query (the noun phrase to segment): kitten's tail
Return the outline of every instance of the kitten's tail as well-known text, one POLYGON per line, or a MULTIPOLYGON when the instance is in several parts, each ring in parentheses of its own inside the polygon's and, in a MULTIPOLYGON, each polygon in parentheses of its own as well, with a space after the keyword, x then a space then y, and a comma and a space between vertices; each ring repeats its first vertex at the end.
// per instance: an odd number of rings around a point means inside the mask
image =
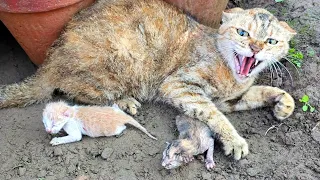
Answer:
POLYGON ((51 94, 53 93, 54 89, 55 88, 51 87, 47 80, 46 80, 41 77, 44 77, 39 74, 28 78, 23 81, 22 82, 9 85, 6 85, 0 86, 0 109, 10 107, 21 107, 51 99, 51 94))
POLYGON ((130 124, 130 125, 134 126, 139 129, 143 132, 150 137, 155 140, 157 140, 157 138, 153 136, 140 124, 135 120, 132 118, 130 118, 126 123, 130 124))

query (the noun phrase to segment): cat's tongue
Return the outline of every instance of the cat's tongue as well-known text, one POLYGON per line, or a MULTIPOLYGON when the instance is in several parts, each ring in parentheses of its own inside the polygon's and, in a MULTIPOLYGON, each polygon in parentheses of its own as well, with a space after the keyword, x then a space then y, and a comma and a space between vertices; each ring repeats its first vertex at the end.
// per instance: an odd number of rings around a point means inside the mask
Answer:
POLYGON ((240 74, 243 75, 247 76, 249 73, 250 69, 255 61, 255 58, 251 57, 244 57, 243 61, 242 61, 240 70, 240 74))

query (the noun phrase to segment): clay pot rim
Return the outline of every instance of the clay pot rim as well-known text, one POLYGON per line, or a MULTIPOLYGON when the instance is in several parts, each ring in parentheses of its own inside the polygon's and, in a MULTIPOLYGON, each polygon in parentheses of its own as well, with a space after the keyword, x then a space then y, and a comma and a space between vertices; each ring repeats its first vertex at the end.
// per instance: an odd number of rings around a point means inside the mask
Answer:
POLYGON ((49 0, 0 0, 0 12, 17 13, 29 13, 44 12, 53 10, 69 6, 80 2, 84 0, 59 0, 55 1, 49 0))

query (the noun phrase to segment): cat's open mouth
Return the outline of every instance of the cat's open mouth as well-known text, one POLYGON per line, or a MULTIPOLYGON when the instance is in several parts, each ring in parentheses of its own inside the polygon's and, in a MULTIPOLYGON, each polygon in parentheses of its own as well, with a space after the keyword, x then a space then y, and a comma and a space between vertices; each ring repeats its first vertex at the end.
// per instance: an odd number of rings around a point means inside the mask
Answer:
POLYGON ((249 75, 255 67, 256 67, 262 62, 257 60, 253 57, 248 57, 240 55, 236 55, 235 58, 236 72, 240 75, 247 77, 249 76, 249 75))

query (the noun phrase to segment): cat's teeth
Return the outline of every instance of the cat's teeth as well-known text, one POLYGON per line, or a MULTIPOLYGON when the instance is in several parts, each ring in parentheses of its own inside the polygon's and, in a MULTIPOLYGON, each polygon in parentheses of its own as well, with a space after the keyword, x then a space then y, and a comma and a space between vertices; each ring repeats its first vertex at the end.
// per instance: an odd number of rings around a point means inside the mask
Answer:
POLYGON ((257 59, 255 62, 255 65, 256 67, 259 61, 257 59))
POLYGON ((240 61, 241 65, 242 63, 246 57, 241 55, 240 56, 240 61))

